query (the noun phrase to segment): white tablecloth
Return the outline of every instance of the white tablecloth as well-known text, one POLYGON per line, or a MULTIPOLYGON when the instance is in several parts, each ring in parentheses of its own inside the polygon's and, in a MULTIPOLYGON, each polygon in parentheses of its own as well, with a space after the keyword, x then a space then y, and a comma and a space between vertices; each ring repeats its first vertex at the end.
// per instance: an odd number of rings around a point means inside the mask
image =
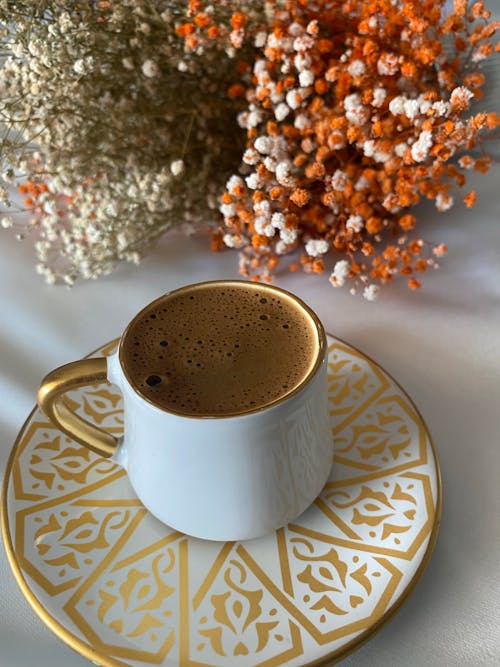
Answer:
MULTIPOLYGON (((500 391, 500 202, 498 198, 499 168, 484 177, 472 177, 480 199, 472 213, 459 206, 444 216, 425 205, 418 214, 426 238, 446 242, 451 249, 440 270, 426 276, 424 289, 413 294, 401 282, 388 287, 374 304, 329 286, 326 276, 280 273, 277 284, 298 294, 318 312, 327 330, 348 341, 375 359, 405 387, 420 409, 435 440, 442 467, 444 498, 442 527, 433 558, 414 592, 392 621, 369 642, 342 663, 347 667, 500 666, 500 444, 499 425, 500 391)), ((198 280, 237 277, 237 255, 232 251, 211 255, 204 237, 187 238, 175 233, 164 239, 140 267, 122 266, 112 275, 97 282, 82 283, 71 290, 44 285, 34 273, 30 243, 17 243, 9 233, 3 233, 0 246, 0 359, 0 421, 2 428, 0 467, 3 472, 15 436, 34 404, 36 387, 44 374, 56 366, 82 356, 120 334, 127 322, 142 306, 167 290, 198 280)), ((78 667, 90 664, 52 635, 34 614, 16 586, 2 548, 0 555, 0 667, 78 667)))

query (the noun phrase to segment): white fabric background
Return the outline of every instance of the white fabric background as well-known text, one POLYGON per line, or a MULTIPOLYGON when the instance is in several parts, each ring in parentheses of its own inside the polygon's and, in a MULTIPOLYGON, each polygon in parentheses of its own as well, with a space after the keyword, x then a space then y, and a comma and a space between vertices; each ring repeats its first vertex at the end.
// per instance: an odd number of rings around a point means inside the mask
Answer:
MULTIPOLYGON (((444 494, 442 526, 435 553, 420 583, 394 619, 380 633, 343 663, 347 667, 418 667, 425 665, 448 667, 493 667, 500 664, 500 479, 500 433, 499 424, 500 384, 500 203, 498 199, 499 172, 497 167, 489 175, 472 179, 480 199, 472 213, 459 206, 443 216, 428 206, 420 208, 419 216, 425 237, 446 242, 451 250, 441 269, 426 277, 424 289, 413 294, 400 283, 388 287, 374 304, 330 287, 325 275, 279 274, 277 284, 298 294, 318 312, 328 330, 365 351, 400 381, 418 405, 435 440, 442 467, 444 494)), ((140 307, 165 291, 196 280, 236 277, 237 255, 231 251, 212 256, 203 237, 187 239, 175 233, 165 239, 140 267, 120 267, 113 275, 99 281, 80 284, 72 289, 45 286, 34 273, 30 246, 3 233, 0 246, 0 359, 0 417, 1 429, 0 464, 2 471, 18 430, 34 404, 37 385, 46 372, 60 364, 76 359, 116 336, 140 307)), ((45 629, 18 590, 1 549, 0 562, 0 667, 82 667, 88 664, 45 629)))
MULTIPOLYGON (((419 224, 426 239, 446 242, 450 251, 440 270, 425 277, 424 289, 412 294, 401 282, 387 288, 374 305, 330 286, 325 276, 282 273, 275 283, 298 294, 318 312, 327 330, 365 351, 394 376, 414 399, 431 431, 441 461, 444 497, 442 526, 435 553, 420 583, 396 616, 372 640, 341 663, 347 667, 494 667, 500 664, 500 236, 499 170, 497 166, 487 177, 472 176, 469 184, 479 192, 478 205, 470 212, 459 206, 443 216, 427 205, 419 209, 419 224)), ((54 367, 80 357, 118 335, 136 311, 163 292, 197 280, 237 277, 237 256, 233 251, 212 256, 203 237, 187 239, 175 233, 165 238, 139 268, 122 266, 110 277, 76 286, 73 290, 44 285, 35 274, 30 243, 19 243, 7 232, 0 235, 0 477, 3 473, 14 438, 35 402, 35 391, 43 375, 54 367)), ((84 667, 91 664, 54 637, 34 614, 15 584, 3 550, 0 546, 0 667, 84 667)), ((499 12, 493 1, 488 6, 499 12)))

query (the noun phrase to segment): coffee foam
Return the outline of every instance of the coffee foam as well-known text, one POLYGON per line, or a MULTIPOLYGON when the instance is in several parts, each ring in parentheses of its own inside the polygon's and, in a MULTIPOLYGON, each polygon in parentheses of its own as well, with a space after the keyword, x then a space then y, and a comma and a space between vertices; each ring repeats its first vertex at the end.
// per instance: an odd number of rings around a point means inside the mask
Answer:
POLYGON ((123 339, 121 358, 129 378, 140 393, 161 408, 188 415, 215 416, 225 414, 236 414, 261 408, 291 393, 308 374, 316 362, 319 344, 316 326, 310 315, 288 296, 259 285, 233 282, 229 284, 202 284, 167 295, 153 303, 132 322, 123 339))

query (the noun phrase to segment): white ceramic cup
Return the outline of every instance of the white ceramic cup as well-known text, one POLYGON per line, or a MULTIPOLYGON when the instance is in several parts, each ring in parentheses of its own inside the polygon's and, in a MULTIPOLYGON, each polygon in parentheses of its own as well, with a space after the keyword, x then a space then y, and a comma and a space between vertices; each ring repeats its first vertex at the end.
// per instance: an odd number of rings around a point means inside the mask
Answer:
MULTIPOLYGON (((293 300, 313 322, 318 341, 317 356, 311 370, 293 392, 267 406, 235 415, 203 418, 175 413, 159 407, 142 396, 128 379, 121 353, 121 342, 116 353, 107 358, 88 358, 67 364, 50 373, 42 382, 38 394, 39 404, 48 417, 65 433, 102 456, 111 457, 124 468, 138 497, 154 516, 175 529, 199 538, 218 540, 239 540, 255 538, 276 530, 298 517, 317 497, 329 476, 333 455, 333 444, 327 406, 327 347, 324 329, 314 312, 297 297, 275 287, 258 285, 264 289, 293 300), (81 418, 70 410, 64 400, 64 391, 106 380, 116 384, 122 392, 125 428, 123 437, 117 438, 81 418)), ((244 281, 213 281, 233 285, 244 281)))

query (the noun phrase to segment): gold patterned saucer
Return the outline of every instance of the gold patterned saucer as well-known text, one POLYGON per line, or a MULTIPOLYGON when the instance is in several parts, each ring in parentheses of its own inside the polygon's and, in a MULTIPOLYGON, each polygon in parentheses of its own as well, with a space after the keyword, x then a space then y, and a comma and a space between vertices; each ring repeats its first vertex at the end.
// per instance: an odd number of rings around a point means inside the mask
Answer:
MULTIPOLYGON (((231 667, 330 665, 363 643, 396 611, 417 582, 430 557, 438 532, 441 504, 439 467, 427 429, 411 400, 397 384, 372 361, 348 345, 329 336, 329 403, 336 455, 331 477, 317 500, 297 521, 267 537, 245 542, 220 543, 197 540, 173 531, 150 516, 135 496, 122 469, 109 460, 102 459, 65 437, 35 408, 21 430, 9 460, 2 496, 2 531, 12 570, 26 598, 44 622, 66 643, 97 664, 108 666, 231 667)), ((112 432, 120 432, 122 425, 121 399, 115 387, 103 385, 75 390, 67 395, 76 410, 112 432)), ((111 354, 117 341, 99 350, 96 355, 111 354)))

